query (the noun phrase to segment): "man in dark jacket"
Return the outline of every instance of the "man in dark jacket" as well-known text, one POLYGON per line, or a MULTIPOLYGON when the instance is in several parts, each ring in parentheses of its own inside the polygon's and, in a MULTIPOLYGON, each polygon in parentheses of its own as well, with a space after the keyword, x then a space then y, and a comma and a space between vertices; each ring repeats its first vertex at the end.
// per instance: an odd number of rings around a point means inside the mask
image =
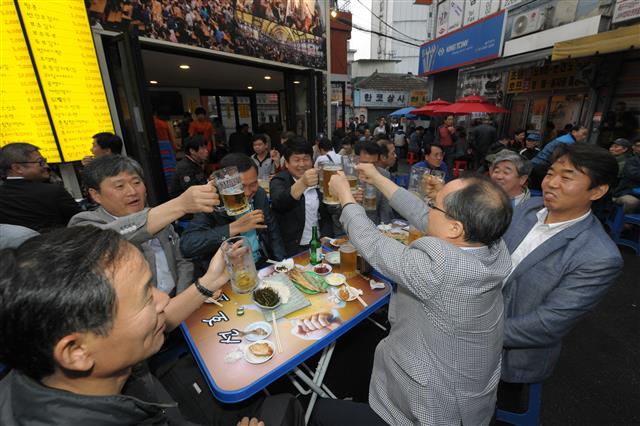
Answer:
POLYGON ((474 156, 476 160, 476 164, 474 164, 474 168, 478 167, 481 160, 483 160, 488 153, 489 149, 497 140, 497 135, 496 128, 491 125, 491 120, 485 119, 481 124, 471 129, 470 134, 471 137, 470 144, 474 151, 474 156))
POLYGON ((308 248, 311 237, 312 226, 318 226, 319 231, 322 236, 333 236, 331 216, 326 206, 322 201, 322 195, 318 188, 318 174, 312 163, 313 151, 311 145, 301 138, 297 138, 287 143, 285 154, 285 164, 286 170, 275 175, 270 182, 270 192, 272 199, 272 208, 277 222, 282 234, 286 255, 291 256, 308 248))
MULTIPOLYGON (((114 232, 91 227, 76 227, 57 230, 31 239, 16 249, 2 250, 0 259, 0 361, 13 369, 0 383, 0 424, 16 426, 42 424, 63 426, 73 424, 106 426, 152 424, 161 426, 205 424, 218 425, 236 424, 244 415, 255 416, 271 425, 303 424, 302 409, 293 396, 281 395, 248 402, 241 408, 223 407, 212 398, 199 377, 185 377, 184 388, 177 386, 166 388, 148 369, 145 361, 160 349, 164 341, 168 296, 153 286, 151 271, 140 251, 114 232), (177 394, 180 389, 193 389, 186 397, 177 394), (199 405, 207 408, 185 410, 199 405)), ((225 284, 224 263, 220 257, 200 280, 200 286, 214 292, 225 284)), ((249 418, 237 424, 249 425, 249 418)))
POLYGON ((169 188, 169 194, 170 198, 174 198, 178 196, 188 188, 193 185, 201 185, 207 183, 207 177, 205 171, 207 161, 209 157, 209 151, 207 147, 207 142, 200 134, 192 137, 186 138, 184 145, 185 157, 178 162, 176 168, 176 172, 169 188))
POLYGON ((257 166, 246 154, 229 154, 222 159, 221 167, 237 167, 241 177, 245 195, 249 202, 253 204, 253 210, 240 216, 230 216, 223 212, 205 213, 196 214, 181 237, 181 251, 187 257, 193 258, 195 264, 201 269, 206 269, 211 258, 225 239, 239 235, 247 237, 253 248, 254 260, 259 268, 264 265, 267 259, 281 260, 286 256, 280 230, 278 224, 273 217, 266 192, 258 184, 257 166))
POLYGON ((46 160, 41 154, 36 146, 26 143, 11 143, 0 148, 0 175, 6 176, 6 180, 0 187, 0 223, 22 226, 40 232, 56 227, 66 226, 71 217, 82 211, 80 207, 63 186, 44 182, 49 178, 49 171, 46 160))
POLYGON ((634 154, 626 160, 622 173, 622 176, 617 187, 614 192, 615 201, 624 204, 624 214, 637 213, 640 208, 640 194, 633 193, 634 188, 640 188, 640 138, 634 142, 632 149, 634 154))

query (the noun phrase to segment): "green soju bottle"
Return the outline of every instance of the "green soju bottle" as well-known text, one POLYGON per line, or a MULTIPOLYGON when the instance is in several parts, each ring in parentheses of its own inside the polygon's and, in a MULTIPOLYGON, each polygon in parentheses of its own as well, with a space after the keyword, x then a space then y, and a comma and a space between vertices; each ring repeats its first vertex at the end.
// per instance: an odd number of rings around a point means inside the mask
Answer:
POLYGON ((322 257, 322 249, 320 240, 318 234, 317 226, 312 226, 312 238, 309 245, 310 257, 310 264, 315 265, 321 263, 322 257))

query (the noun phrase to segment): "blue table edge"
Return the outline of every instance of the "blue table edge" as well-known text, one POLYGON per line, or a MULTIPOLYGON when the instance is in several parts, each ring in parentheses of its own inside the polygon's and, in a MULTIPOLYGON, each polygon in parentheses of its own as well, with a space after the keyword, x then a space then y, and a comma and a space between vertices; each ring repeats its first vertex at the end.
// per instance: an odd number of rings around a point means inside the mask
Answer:
POLYGON ((385 282, 386 294, 363 310, 334 331, 308 347, 297 355, 246 387, 232 391, 223 390, 216 385, 189 332, 184 322, 180 326, 181 331, 214 397, 223 403, 234 403, 246 400, 289 372, 336 340, 362 321, 380 307, 387 303, 392 292, 391 281, 375 271, 369 275, 385 282))

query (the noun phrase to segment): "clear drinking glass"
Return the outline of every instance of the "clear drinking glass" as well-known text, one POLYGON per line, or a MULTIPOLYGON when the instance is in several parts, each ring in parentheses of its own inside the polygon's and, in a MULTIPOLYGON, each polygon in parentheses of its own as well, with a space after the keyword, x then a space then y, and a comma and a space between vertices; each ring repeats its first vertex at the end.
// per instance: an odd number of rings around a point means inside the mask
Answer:
POLYGON ((323 203, 333 205, 339 204, 339 200, 332 196, 329 190, 329 182, 332 176, 343 169, 341 164, 327 162, 322 164, 321 168, 323 195, 323 203))
POLYGON ((224 257, 232 288, 235 293, 242 294, 251 292, 258 285, 258 277, 254 261, 250 243, 246 237, 240 236, 236 236, 228 239, 224 241, 220 248, 223 252, 224 257))
POLYGON ((365 210, 370 211, 375 211, 377 207, 377 190, 375 186, 369 183, 365 183, 364 189, 363 200, 363 206, 365 210))
POLYGON ((429 173, 429 169, 426 167, 413 167, 410 172, 408 190, 410 192, 422 199, 424 196, 422 185, 422 180, 424 175, 429 173))
POLYGON ((258 182, 259 186, 263 188, 266 192, 268 195, 269 193, 269 189, 270 175, 269 170, 260 168, 258 170, 258 182))
POLYGON ((357 191, 358 187, 358 172, 356 167, 359 163, 359 157, 342 156, 342 163, 343 171, 350 185, 351 192, 353 193, 357 191))
POLYGON ((245 195, 240 175, 236 167, 232 166, 218 170, 212 173, 217 188, 221 198, 222 204, 228 215, 235 216, 245 213, 251 209, 250 205, 245 195))
POLYGON ((357 252, 354 246, 347 243, 340 246, 339 250, 340 254, 340 270, 343 275, 348 278, 356 275, 357 252))

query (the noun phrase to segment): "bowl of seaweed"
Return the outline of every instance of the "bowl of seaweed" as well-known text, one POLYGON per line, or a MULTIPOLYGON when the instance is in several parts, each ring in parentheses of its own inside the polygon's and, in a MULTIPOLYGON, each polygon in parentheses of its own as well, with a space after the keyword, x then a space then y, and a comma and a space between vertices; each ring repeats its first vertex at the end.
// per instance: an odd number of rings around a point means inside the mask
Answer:
POLYGON ((269 310, 277 308, 281 304, 281 300, 280 296, 276 290, 270 287, 259 287, 254 290, 252 295, 253 299, 257 306, 261 308, 269 310))

